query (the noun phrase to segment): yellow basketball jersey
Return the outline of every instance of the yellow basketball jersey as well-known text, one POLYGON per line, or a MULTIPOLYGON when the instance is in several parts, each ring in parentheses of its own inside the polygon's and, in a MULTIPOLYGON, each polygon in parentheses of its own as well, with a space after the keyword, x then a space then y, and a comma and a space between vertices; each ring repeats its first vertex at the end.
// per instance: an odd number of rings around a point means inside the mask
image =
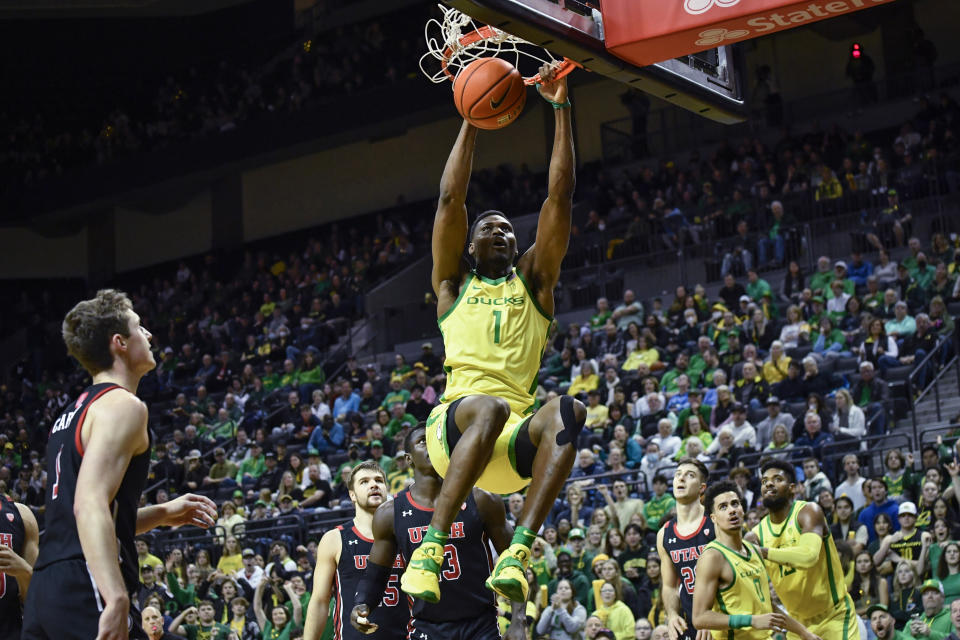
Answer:
MULTIPOLYGON (((742 543, 748 552, 745 556, 715 540, 706 545, 706 549, 713 549, 721 553, 733 571, 734 581, 726 587, 719 589, 712 610, 728 615, 760 615, 772 612, 768 575, 760 554, 752 544, 746 542, 742 543)), ((711 632, 715 640, 770 640, 771 631, 748 628, 716 630, 711 632)))
POLYGON ((515 268, 510 275, 496 280, 487 279, 473 272, 469 273, 457 299, 451 307, 438 321, 443 338, 446 357, 444 367, 447 374, 446 389, 440 401, 446 403, 470 395, 485 394, 500 397, 509 403, 513 412, 523 415, 532 411, 542 355, 552 318, 541 309, 523 276, 515 268))
MULTIPOLYGON (((801 620, 809 620, 826 613, 843 601, 847 593, 845 581, 837 550, 829 530, 825 530, 820 555, 816 564, 808 569, 795 568, 765 560, 774 589, 790 615, 801 620)), ((807 502, 796 500, 785 522, 778 525, 772 525, 769 514, 753 529, 760 542, 760 546, 768 548, 798 547, 801 532, 798 521, 799 512, 807 502)))

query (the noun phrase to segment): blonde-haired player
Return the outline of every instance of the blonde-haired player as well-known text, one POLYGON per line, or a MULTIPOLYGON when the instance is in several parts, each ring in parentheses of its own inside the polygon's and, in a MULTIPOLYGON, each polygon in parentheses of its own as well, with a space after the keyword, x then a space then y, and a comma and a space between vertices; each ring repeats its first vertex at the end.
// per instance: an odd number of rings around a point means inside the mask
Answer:
POLYGON ((804 640, 821 640, 800 623, 784 613, 773 610, 768 574, 758 549, 752 544, 743 540, 744 508, 739 488, 733 481, 725 480, 709 487, 704 499, 706 512, 713 522, 716 538, 708 544, 698 560, 696 572, 697 580, 693 603, 693 623, 698 630, 711 630, 715 640, 770 640, 772 633, 792 632, 804 640))
POLYGON ((786 610, 815 633, 831 640, 860 640, 861 636, 854 603, 847 591, 838 553, 822 511, 817 504, 793 499, 796 480, 794 468, 788 461, 774 460, 762 466, 762 499, 769 512, 747 536, 758 544, 769 571, 773 586, 786 610))

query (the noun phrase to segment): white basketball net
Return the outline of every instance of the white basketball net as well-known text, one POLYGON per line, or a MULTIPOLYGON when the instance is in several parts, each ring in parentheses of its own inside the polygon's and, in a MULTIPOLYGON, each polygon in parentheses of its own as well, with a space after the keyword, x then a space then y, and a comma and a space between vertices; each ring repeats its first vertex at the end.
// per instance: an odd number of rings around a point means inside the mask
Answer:
MULTIPOLYGON (((454 78, 469 63, 481 57, 502 57, 512 61, 513 65, 523 72, 519 61, 526 58, 529 71, 530 60, 535 61, 537 69, 540 65, 561 61, 546 50, 520 38, 488 25, 479 25, 469 16, 453 8, 438 5, 444 15, 442 21, 432 18, 425 24, 425 35, 428 51, 420 59, 419 66, 426 77, 435 83, 441 83, 454 78), (433 58, 440 62, 439 69, 431 70, 433 58)), ((530 75, 536 74, 535 68, 530 75)))

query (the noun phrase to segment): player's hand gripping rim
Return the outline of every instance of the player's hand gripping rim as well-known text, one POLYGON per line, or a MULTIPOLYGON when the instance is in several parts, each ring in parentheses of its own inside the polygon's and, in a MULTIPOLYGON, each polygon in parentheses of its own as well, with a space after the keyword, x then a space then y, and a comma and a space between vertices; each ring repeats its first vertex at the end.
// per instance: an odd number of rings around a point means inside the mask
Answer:
POLYGON ((566 107, 570 106, 568 95, 567 81, 565 77, 557 79, 555 76, 560 63, 555 62, 542 65, 539 71, 541 81, 535 85, 539 94, 556 108, 566 107))

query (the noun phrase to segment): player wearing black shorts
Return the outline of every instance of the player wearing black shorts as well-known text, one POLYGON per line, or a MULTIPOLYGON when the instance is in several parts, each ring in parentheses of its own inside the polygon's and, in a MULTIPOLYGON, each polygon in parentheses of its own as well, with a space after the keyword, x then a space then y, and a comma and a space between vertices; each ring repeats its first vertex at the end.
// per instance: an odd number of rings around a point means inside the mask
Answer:
POLYGON ((372 520, 377 508, 387 500, 389 495, 384 472, 375 461, 366 461, 354 468, 350 476, 349 495, 357 510, 353 522, 327 531, 318 543, 316 567, 313 578, 313 587, 304 628, 304 640, 319 640, 325 631, 330 600, 335 597, 335 606, 332 614, 333 640, 359 640, 364 637, 373 640, 401 640, 407 638, 408 605, 399 590, 399 574, 404 566, 402 557, 398 554, 395 559, 382 602, 370 616, 370 622, 378 627, 370 636, 362 634, 350 625, 349 618, 358 584, 367 567, 373 543, 372 520))
POLYGON ((34 515, 26 505, 16 503, 6 496, 0 496, 0 640, 19 640, 21 634, 23 602, 28 591, 38 551, 38 526, 34 515))
MULTIPOLYGON (((410 619, 407 629, 408 637, 414 640, 494 640, 500 638, 494 594, 483 586, 493 567, 494 558, 490 541, 498 554, 510 545, 512 531, 506 520, 505 508, 500 498, 475 487, 457 512, 444 548, 444 560, 440 575, 443 582, 444 603, 434 604, 410 598, 410 619)), ((440 494, 442 480, 430 464, 424 425, 417 425, 405 438, 404 449, 412 461, 415 483, 379 508, 373 518, 374 542, 367 571, 358 587, 350 622, 361 632, 368 633, 375 607, 382 599, 393 562, 398 550, 406 563, 421 541, 430 523, 435 503, 440 494)), ((525 603, 512 603, 512 620, 506 637, 518 640, 526 638, 525 603)))
POLYGON ((708 472, 704 464, 693 458, 684 458, 679 461, 673 480, 673 488, 677 514, 660 529, 657 536, 657 550, 660 557, 662 583, 661 592, 667 619, 668 633, 671 640, 710 640, 710 631, 697 631, 692 624, 693 597, 697 562, 706 545, 714 539, 713 528, 705 513, 701 498, 706 488, 708 472))
POLYGON ((134 395, 141 378, 156 365, 150 346, 151 334, 143 327, 128 298, 121 292, 103 289, 93 299, 80 302, 65 317, 62 334, 68 350, 93 377, 93 384, 68 406, 51 428, 47 449, 46 525, 25 606, 23 639, 125 640, 129 637, 144 637, 139 625, 139 615, 132 615, 131 604, 139 583, 134 536, 158 526, 195 525, 211 527, 217 518, 216 505, 209 498, 188 494, 168 503, 137 509, 149 469, 150 447, 146 405, 134 395))

